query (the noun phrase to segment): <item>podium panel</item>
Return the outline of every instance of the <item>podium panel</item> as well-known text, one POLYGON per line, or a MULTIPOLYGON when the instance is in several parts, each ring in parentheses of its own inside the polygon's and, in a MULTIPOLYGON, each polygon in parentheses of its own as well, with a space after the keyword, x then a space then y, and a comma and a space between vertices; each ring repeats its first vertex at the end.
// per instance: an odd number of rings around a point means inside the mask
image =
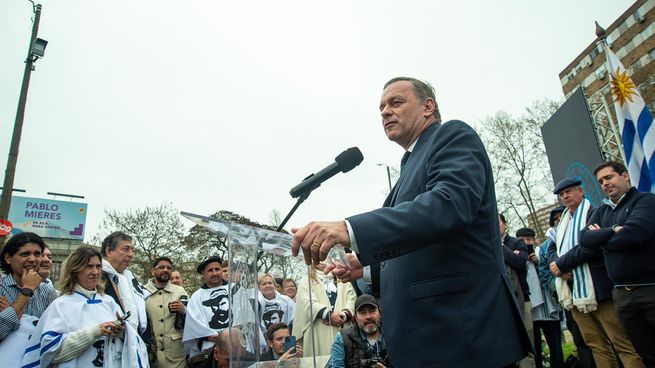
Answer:
MULTIPOLYGON (((301 299, 310 302, 295 305, 296 311, 295 315, 303 314, 305 320, 313 321, 318 311, 314 305, 317 295, 312 296, 312 289, 316 290, 316 284, 325 276, 305 264, 301 253, 297 258, 291 255, 291 235, 208 217, 187 212, 181 212, 182 216, 226 239, 229 265, 228 280, 230 313, 228 333, 220 335, 227 338, 223 345, 229 347, 229 367, 325 367, 330 359, 329 352, 322 351, 322 355, 313 354, 318 339, 312 323, 311 331, 307 330, 304 334, 298 333, 296 337, 303 348, 304 354, 303 358, 284 361, 264 361, 262 355, 268 349, 262 319, 263 315, 259 301, 262 297, 258 287, 258 276, 268 271, 273 274, 294 274, 300 295, 301 290, 310 295, 304 295, 301 299), (267 270, 259 269, 258 262, 265 256, 267 270), (322 276, 317 277, 317 272, 322 276)), ((340 246, 333 248, 328 257, 328 261, 347 265, 344 249, 340 246)))

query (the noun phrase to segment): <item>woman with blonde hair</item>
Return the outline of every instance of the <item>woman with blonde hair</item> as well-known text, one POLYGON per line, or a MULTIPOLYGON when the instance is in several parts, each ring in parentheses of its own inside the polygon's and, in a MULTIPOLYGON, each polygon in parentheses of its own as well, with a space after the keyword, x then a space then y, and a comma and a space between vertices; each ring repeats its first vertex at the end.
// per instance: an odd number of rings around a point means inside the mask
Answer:
POLYGON ((280 293, 276 290, 276 285, 275 278, 270 274, 264 274, 258 277, 258 281, 259 291, 258 295, 259 307, 259 316, 262 332, 264 332, 273 324, 282 322, 288 325, 292 325, 295 312, 295 302, 287 296, 280 293))
POLYGON ((63 266, 60 279, 61 295, 46 309, 29 341, 22 363, 22 367, 118 367, 122 366, 139 367, 149 366, 145 346, 132 326, 123 322, 126 317, 111 297, 103 294, 102 276, 102 257, 99 251, 90 247, 79 247, 67 258, 63 266))

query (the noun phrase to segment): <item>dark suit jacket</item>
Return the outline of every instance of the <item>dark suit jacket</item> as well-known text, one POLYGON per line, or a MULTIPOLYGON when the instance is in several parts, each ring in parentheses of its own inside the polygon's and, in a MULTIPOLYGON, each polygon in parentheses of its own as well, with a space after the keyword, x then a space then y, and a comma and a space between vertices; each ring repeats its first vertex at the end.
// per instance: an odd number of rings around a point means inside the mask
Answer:
POLYGON ((383 329, 391 361, 399 367, 502 367, 518 361, 528 353, 530 345, 504 266, 498 223, 498 217, 491 165, 482 143, 476 133, 462 121, 451 121, 442 125, 434 123, 422 133, 404 168, 396 185, 386 200, 383 208, 348 218, 359 250, 359 259, 366 265, 381 261, 381 288, 383 329))

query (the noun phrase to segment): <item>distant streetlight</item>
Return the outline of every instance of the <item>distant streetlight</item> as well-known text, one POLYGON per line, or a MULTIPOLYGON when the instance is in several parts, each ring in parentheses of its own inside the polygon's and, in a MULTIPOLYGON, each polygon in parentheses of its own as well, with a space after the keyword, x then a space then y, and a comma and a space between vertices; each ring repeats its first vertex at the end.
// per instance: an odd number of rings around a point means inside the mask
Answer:
POLYGON ((53 192, 47 192, 48 195, 52 195, 54 197, 59 196, 68 197, 72 199, 75 198, 82 199, 86 198, 84 196, 80 195, 73 194, 69 194, 53 192))
POLYGON ((27 57, 25 61, 25 67, 16 116, 8 157, 3 186, 2 195, 0 198, 0 220, 7 220, 10 207, 16 166, 26 105, 27 95, 31 73, 34 69, 34 63, 40 58, 44 56, 47 41, 37 38, 42 6, 31 1, 35 15, 27 57))
POLYGON ((382 163, 378 163, 377 166, 384 166, 386 167, 388 182, 389 190, 391 193, 392 187, 391 178, 390 167, 386 164, 382 163))

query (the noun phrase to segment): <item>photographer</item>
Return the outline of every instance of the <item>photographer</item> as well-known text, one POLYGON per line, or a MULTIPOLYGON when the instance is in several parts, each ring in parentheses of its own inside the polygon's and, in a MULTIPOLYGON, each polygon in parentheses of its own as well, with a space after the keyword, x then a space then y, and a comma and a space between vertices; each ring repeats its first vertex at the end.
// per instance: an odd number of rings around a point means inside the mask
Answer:
POLYGON ((336 368, 391 368, 393 367, 387 356, 386 348, 380 324, 381 314, 378 303, 374 297, 370 295, 365 294, 358 297, 355 303, 355 313, 356 325, 343 330, 337 334, 332 349, 331 367, 336 368))

